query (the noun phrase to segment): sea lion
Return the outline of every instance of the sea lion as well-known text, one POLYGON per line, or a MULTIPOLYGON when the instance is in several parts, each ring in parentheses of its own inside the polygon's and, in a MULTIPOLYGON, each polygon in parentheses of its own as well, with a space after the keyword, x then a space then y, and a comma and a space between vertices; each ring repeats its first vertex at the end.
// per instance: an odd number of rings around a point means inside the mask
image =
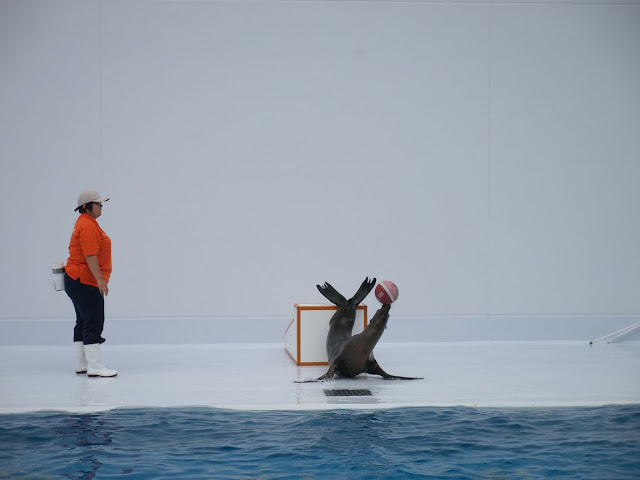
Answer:
POLYGON ((384 379, 413 380, 422 378, 405 377, 387 374, 380 366, 373 356, 373 350, 385 329, 389 318, 390 304, 385 304, 377 311, 364 331, 356 335, 352 335, 356 314, 356 309, 376 284, 376 278, 371 280, 367 277, 352 298, 348 300, 328 283, 317 287, 321 294, 338 307, 330 322, 330 326, 326 342, 326 346, 329 363, 329 370, 322 376, 314 380, 306 380, 301 383, 329 380, 335 376, 351 378, 362 373, 381 375, 384 379))

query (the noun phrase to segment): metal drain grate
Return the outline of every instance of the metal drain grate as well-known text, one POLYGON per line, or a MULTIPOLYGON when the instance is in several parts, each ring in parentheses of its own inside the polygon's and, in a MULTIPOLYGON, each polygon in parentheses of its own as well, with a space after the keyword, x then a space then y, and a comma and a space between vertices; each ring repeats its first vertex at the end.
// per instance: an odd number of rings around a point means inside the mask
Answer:
POLYGON ((324 392, 325 396, 372 396, 371 390, 365 389, 325 389, 324 392))

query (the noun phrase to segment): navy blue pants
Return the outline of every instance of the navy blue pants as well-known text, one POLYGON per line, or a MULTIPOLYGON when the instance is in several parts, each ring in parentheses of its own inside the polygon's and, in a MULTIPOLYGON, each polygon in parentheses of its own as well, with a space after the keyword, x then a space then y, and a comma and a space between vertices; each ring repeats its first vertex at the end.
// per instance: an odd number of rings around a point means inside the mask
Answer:
POLYGON ((81 341, 86 345, 103 343, 105 340, 101 335, 103 330, 105 317, 104 312, 104 298, 97 287, 83 284, 79 280, 74 280, 65 273, 64 276, 65 289, 67 294, 72 301, 76 312, 76 324, 74 330, 74 342, 81 341))

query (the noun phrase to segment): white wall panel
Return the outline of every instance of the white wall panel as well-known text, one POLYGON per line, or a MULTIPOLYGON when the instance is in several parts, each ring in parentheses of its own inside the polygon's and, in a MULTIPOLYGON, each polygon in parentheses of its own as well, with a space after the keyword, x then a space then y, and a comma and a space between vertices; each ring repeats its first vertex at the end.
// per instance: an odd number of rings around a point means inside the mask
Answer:
POLYGON ((112 310, 136 315, 271 314, 286 312, 293 303, 320 301, 314 285, 327 280, 347 292, 355 289, 366 275, 392 278, 401 286, 404 309, 469 312, 486 309, 486 173, 488 54, 487 7, 448 5, 277 2, 259 3, 175 2, 145 3, 115 2, 105 9, 104 95, 105 181, 114 197, 109 213, 113 230, 123 234, 114 240, 115 267, 113 283, 124 295, 114 294, 112 310))
POLYGON ((640 8, 628 6, 590 6, 508 5, 494 8, 493 24, 493 104, 491 172, 492 291, 491 310, 495 313, 517 313, 637 312, 640 307, 640 257, 637 253, 640 242, 640 224, 638 220, 640 172, 640 58, 636 49, 640 42, 640 8))
POLYGON ((51 286, 51 262, 66 259, 68 242, 76 215, 73 210, 79 192, 85 188, 100 188, 100 100, 99 11, 98 2, 21 0, 0 2, 0 227, 1 235, 0 264, 4 273, 0 282, 0 317, 54 316, 69 312, 68 299, 54 292, 51 286))
POLYGON ((5 0, 0 7, 0 218, 3 236, 0 258, 6 274, 0 284, 0 318, 71 316, 70 300, 50 288, 50 262, 64 257, 75 215, 72 210, 78 191, 90 186, 111 197, 99 222, 113 239, 114 269, 107 306, 108 317, 206 317, 244 315, 287 315, 293 304, 322 301, 314 285, 328 280, 348 296, 367 275, 396 281, 400 288, 397 315, 437 315, 629 313, 640 312, 639 197, 640 163, 640 56, 640 5, 636 2, 491 3, 479 2, 182 2, 5 0))

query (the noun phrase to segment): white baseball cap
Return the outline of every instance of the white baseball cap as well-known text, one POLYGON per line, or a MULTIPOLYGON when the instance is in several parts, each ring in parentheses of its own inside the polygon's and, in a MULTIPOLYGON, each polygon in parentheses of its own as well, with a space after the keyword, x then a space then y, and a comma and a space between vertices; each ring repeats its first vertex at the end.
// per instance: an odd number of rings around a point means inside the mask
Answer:
POLYGON ((110 198, 104 198, 99 195, 95 190, 85 190, 78 196, 78 206, 73 210, 77 211, 81 207, 86 204, 90 202, 95 202, 99 203, 108 201, 110 198))

